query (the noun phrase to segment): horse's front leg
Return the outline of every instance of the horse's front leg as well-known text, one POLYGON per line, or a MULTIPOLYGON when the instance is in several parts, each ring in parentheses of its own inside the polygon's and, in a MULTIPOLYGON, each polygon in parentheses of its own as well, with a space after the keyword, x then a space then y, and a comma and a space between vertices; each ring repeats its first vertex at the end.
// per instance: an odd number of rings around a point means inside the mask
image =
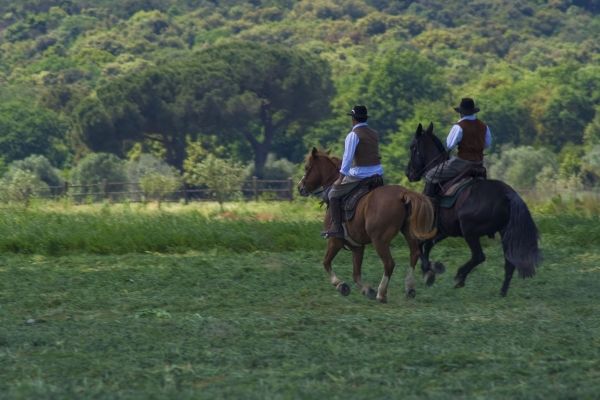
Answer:
POLYGON ((363 295, 370 299, 376 299, 377 292, 369 285, 363 283, 362 278, 362 265, 364 253, 364 246, 352 248, 353 262, 353 278, 356 285, 363 295))
POLYGON ((334 285, 343 296, 347 296, 350 292, 350 286, 346 283, 339 279, 335 273, 332 268, 332 262, 335 257, 338 253, 343 247, 343 241, 335 238, 330 238, 328 241, 327 250, 323 262, 324 269, 328 273, 331 284, 334 285))
POLYGON ((421 268, 423 276, 424 281, 427 286, 432 286, 435 281, 436 274, 442 274, 445 270, 445 266, 440 262, 436 262, 432 264, 430 260, 430 253, 434 245, 439 242, 443 240, 446 236, 442 235, 438 235, 433 239, 422 242, 421 241, 420 248, 421 268))

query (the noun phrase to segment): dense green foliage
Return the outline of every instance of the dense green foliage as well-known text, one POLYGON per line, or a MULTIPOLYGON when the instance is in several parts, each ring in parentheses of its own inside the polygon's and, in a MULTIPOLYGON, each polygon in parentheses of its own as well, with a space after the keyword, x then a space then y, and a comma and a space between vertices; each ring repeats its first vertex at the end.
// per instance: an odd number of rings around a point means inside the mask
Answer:
MULTIPOLYGON (((531 399, 594 398, 600 389, 600 344, 597 333, 600 328, 599 251, 600 224, 597 217, 585 217, 556 202, 533 213, 542 235, 543 264, 533 279, 514 279, 509 296, 501 299, 498 293, 503 275, 500 241, 483 240, 487 260, 471 274, 464 289, 452 289, 452 275, 469 254, 462 240, 448 240, 435 247, 433 258, 444 261, 449 269, 430 289, 418 281, 415 300, 403 298, 403 277, 408 255, 404 241, 399 238, 393 250, 398 265, 391 281, 389 303, 383 306, 354 292, 342 298, 328 282, 321 266, 325 243, 319 236, 321 211, 315 202, 290 204, 246 204, 219 212, 217 206, 154 209, 122 207, 62 208, 33 207, 18 214, 15 209, 1 209, 0 308, 0 393, 7 398, 250 398, 440 398, 531 399)), ((366 251, 364 277, 368 283, 377 283, 383 270, 373 248, 366 251)), ((352 273, 350 252, 342 252, 333 264, 338 276, 349 281, 352 273)))
MULTIPOLYGON (((499 157, 502 150, 522 146, 544 147, 559 155, 564 147, 575 146, 581 154, 576 166, 570 157, 558 157, 571 172, 569 177, 590 188, 598 183, 598 174, 581 163, 600 141, 600 62, 600 19, 598 2, 573 0, 509 2, 495 0, 451 1, 308 0, 300 2, 283 0, 231 1, 81 0, 27 0, 16 2, 0 1, 0 129, 0 148, 5 163, 34 154, 46 155, 56 167, 72 167, 88 151, 108 152, 124 158, 138 145, 161 147, 164 159, 181 170, 190 140, 212 139, 225 150, 223 156, 254 164, 254 175, 263 176, 268 154, 298 163, 306 149, 315 144, 341 151, 341 140, 350 126, 345 113, 354 103, 367 103, 372 113, 371 125, 382 133, 384 161, 389 179, 401 181, 408 140, 418 122, 434 121, 439 135, 445 135, 456 116, 451 108, 464 96, 473 96, 481 108, 480 117, 489 123, 494 136, 493 152, 499 157)), ((514 185, 527 186, 531 182, 515 181, 514 185)))

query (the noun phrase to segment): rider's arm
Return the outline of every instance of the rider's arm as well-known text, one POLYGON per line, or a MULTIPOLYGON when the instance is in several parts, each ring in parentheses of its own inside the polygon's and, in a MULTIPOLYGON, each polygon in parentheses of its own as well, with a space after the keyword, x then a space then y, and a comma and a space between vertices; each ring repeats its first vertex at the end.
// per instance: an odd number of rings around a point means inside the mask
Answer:
POLYGON ((345 140, 345 149, 343 157, 341 166, 340 173, 344 175, 344 176, 349 175, 349 171, 351 167, 354 156, 355 151, 360 139, 358 137, 352 130, 347 136, 345 140))
POLYGON ((487 127, 486 125, 485 143, 484 147, 487 148, 488 148, 491 146, 492 140, 491 132, 488 125, 487 127))
POLYGON ((463 132, 461 127, 457 124, 455 124, 451 129, 447 137, 447 147, 448 151, 454 148, 462 140, 463 132))

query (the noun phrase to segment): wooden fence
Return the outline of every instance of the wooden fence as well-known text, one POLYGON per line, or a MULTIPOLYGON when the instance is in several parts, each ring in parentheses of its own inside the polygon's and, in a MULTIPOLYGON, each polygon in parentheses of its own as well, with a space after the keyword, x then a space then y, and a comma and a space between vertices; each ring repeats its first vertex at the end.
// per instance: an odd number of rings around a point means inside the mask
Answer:
MULTIPOLYGON (((35 195, 40 198, 54 199, 63 198, 70 198, 77 202, 95 202, 100 201, 123 202, 138 202, 156 200, 145 195, 138 182, 109 182, 105 180, 97 184, 77 185, 66 182, 61 186, 51 186, 49 191, 40 191, 35 195)), ((231 193, 231 199, 240 199, 248 201, 255 200, 293 200, 295 188, 292 178, 281 180, 265 180, 254 177, 243 183, 241 190, 231 193)), ((209 201, 215 199, 212 190, 205 188, 191 187, 184 184, 180 189, 167 194, 161 201, 172 202, 209 201)))

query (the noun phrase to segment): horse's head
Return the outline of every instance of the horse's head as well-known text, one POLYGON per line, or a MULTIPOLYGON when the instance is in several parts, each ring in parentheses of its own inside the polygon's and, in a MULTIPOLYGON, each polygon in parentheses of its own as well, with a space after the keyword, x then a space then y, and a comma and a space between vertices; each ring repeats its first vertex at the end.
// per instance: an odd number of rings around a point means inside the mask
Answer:
POLYGON ((304 167, 304 174, 297 186, 300 195, 305 196, 318 192, 322 188, 331 185, 335 180, 339 174, 340 160, 334 157, 330 157, 328 153, 320 151, 313 147, 312 151, 307 155, 304 167))
POLYGON ((429 123, 428 129, 424 131, 421 124, 418 125, 416 132, 410 146, 410 158, 405 173, 410 182, 414 182, 420 180, 425 172, 439 163, 447 159, 447 153, 442 143, 433 132, 433 123, 429 123))

